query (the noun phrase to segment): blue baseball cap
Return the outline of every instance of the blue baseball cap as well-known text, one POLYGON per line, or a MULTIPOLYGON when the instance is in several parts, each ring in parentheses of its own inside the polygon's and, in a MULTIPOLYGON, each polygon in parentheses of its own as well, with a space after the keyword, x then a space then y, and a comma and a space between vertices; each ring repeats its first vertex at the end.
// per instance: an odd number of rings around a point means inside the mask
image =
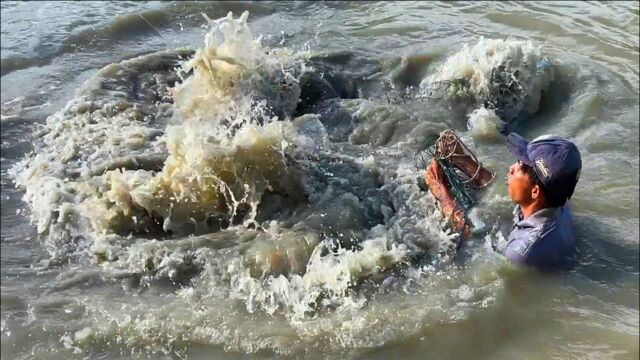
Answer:
POLYGON ((543 184, 545 195, 560 198, 563 202, 570 199, 574 191, 580 175, 582 165, 580 152, 574 143, 562 137, 548 135, 544 135, 537 138, 530 142, 515 133, 510 133, 507 137, 507 142, 510 149, 515 156, 524 163, 533 168, 536 174, 543 184))

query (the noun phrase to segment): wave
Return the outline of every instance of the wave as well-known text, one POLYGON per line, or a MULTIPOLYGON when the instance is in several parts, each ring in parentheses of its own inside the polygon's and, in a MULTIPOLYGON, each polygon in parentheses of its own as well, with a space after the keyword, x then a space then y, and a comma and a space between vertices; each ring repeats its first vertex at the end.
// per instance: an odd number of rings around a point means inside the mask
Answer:
POLYGON ((25 69, 34 66, 41 66, 48 65, 54 59, 63 54, 79 51, 90 51, 113 46, 115 42, 159 32, 158 28, 164 27, 170 24, 170 16, 163 10, 148 10, 137 13, 116 16, 112 22, 106 24, 90 27, 68 35, 55 48, 33 56, 18 56, 1 59, 0 77, 15 71, 25 69))
POLYGON ((439 92, 455 112, 466 114, 469 118, 468 128, 477 135, 490 133, 489 137, 494 138, 498 136, 498 130, 502 122, 512 123, 519 119, 529 118, 540 110, 541 96, 549 90, 549 85, 554 79, 554 67, 550 59, 542 54, 541 47, 535 45, 530 41, 491 39, 482 38, 472 46, 465 44, 461 50, 446 59, 433 74, 428 75, 421 81, 418 96, 432 96, 432 92, 439 92))
POLYGON ((53 46, 46 45, 32 55, 13 56, 0 59, 0 77, 12 72, 36 66, 41 67, 49 64, 56 58, 64 54, 79 52, 89 52, 108 49, 116 46, 121 42, 151 36, 163 36, 163 32, 170 28, 175 30, 188 26, 201 26, 200 13, 206 13, 215 18, 222 16, 230 11, 237 11, 241 9, 249 9, 255 15, 265 15, 274 11, 259 3, 243 4, 222 1, 202 3, 196 2, 182 2, 166 5, 159 9, 152 9, 115 16, 108 22, 84 27, 59 39, 52 40, 53 46))
MULTIPOLYGON (((17 185, 23 189, 34 221, 54 264, 68 256, 97 270, 89 279, 108 279, 125 284, 127 296, 148 288, 168 293, 166 305, 144 308, 146 318, 119 319, 121 313, 137 314, 142 310, 133 299, 123 300, 126 311, 92 295, 84 303, 92 323, 65 335, 62 342, 69 348, 91 346, 127 333, 114 342, 132 349, 150 340, 173 347, 185 342, 222 343, 228 349, 251 352, 267 349, 285 353, 296 348, 276 341, 268 328, 262 334, 246 328, 238 330, 248 342, 237 342, 228 334, 210 332, 215 328, 235 326, 239 318, 248 314, 276 316, 306 344, 328 338, 333 352, 348 346, 365 347, 405 336, 439 315, 430 310, 420 314, 409 329, 396 322, 389 327, 364 326, 367 322, 357 314, 377 314, 376 297, 392 290, 416 294, 445 293, 429 299, 435 308, 451 301, 490 305, 499 282, 493 274, 497 266, 489 257, 474 260, 487 276, 464 280, 474 286, 451 290, 436 269, 452 262, 458 237, 443 230, 435 201, 420 190, 413 165, 399 160, 399 152, 422 150, 424 136, 439 133, 446 125, 417 118, 399 106, 354 97, 362 91, 345 91, 344 80, 355 88, 367 86, 360 73, 334 72, 323 81, 326 68, 355 61, 351 56, 317 56, 284 48, 266 48, 247 26, 248 13, 207 21, 209 26, 203 45, 195 51, 183 49, 153 53, 106 66, 84 84, 66 107, 48 118, 32 154, 10 169, 17 185), (162 314, 177 308, 191 325, 185 328, 162 314), (380 155, 363 157, 362 149, 374 149, 380 155), (315 97, 310 93, 330 89, 335 90, 315 97)), ((52 291, 60 291, 84 282, 83 277, 73 277, 52 291)), ((446 319, 453 321, 466 312, 463 304, 446 319)))

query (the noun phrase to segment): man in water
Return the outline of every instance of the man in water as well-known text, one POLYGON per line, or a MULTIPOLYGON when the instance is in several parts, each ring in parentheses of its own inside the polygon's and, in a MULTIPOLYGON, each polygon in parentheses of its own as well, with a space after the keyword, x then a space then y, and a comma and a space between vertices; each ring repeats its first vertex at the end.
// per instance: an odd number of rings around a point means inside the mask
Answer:
POLYGON ((575 144, 564 138, 553 136, 543 136, 529 142, 515 133, 507 135, 508 146, 518 160, 508 168, 507 187, 510 198, 517 205, 514 211, 514 224, 507 243, 496 249, 512 262, 542 268, 561 268, 572 264, 575 252, 575 241, 572 229, 572 217, 566 202, 571 198, 581 172, 581 155, 575 144))
MULTIPOLYGON (((542 268, 561 268, 570 265, 573 261, 575 250, 575 240, 573 236, 571 215, 566 203, 572 196, 581 171, 581 156, 575 144, 564 138, 552 136, 543 136, 529 142, 515 133, 511 133, 506 137, 509 148, 517 156, 517 162, 510 166, 507 177, 507 187, 510 198, 516 204, 514 224, 507 243, 496 249, 512 262, 542 268)), ((453 229, 461 232, 462 239, 469 236, 469 225, 462 210, 451 195, 448 184, 437 161, 432 161, 425 173, 425 182, 438 201, 444 215, 449 219, 453 229)), ((479 185, 486 185, 490 180, 490 173, 483 177, 481 165, 476 163, 467 155, 457 153, 453 164, 468 175, 477 173, 479 185)))

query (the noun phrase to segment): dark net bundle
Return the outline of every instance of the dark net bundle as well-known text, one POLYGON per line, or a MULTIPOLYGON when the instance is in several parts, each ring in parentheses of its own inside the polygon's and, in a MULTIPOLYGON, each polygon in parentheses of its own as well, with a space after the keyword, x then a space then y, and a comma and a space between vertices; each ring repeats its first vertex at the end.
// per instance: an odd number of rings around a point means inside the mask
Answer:
POLYGON ((457 204, 463 208, 465 212, 474 206, 476 202, 475 197, 476 190, 486 187, 493 179, 493 173, 491 179, 480 186, 474 185, 474 181, 481 171, 486 171, 475 155, 460 139, 453 130, 445 130, 437 136, 433 136, 427 139, 427 148, 423 152, 419 153, 415 160, 416 166, 422 169, 426 168, 430 160, 433 159, 437 162, 445 176, 448 186, 449 192, 457 204), (455 163, 455 157, 465 157, 469 159, 474 163, 478 165, 475 173, 470 175, 463 173, 455 163))
POLYGON ((492 70, 489 87, 489 92, 483 105, 488 109, 492 109, 503 120, 509 122, 513 121, 523 111, 526 94, 526 90, 522 83, 521 74, 519 69, 513 69, 508 60, 492 70))

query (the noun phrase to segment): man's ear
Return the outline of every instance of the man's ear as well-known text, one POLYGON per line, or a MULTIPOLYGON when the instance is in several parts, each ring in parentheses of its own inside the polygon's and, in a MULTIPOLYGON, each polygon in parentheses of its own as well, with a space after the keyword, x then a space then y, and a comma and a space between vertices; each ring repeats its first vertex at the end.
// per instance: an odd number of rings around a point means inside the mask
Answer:
POLYGON ((542 193, 540 188, 539 185, 534 185, 532 188, 531 193, 531 197, 533 200, 537 200, 541 199, 541 197, 542 193))

